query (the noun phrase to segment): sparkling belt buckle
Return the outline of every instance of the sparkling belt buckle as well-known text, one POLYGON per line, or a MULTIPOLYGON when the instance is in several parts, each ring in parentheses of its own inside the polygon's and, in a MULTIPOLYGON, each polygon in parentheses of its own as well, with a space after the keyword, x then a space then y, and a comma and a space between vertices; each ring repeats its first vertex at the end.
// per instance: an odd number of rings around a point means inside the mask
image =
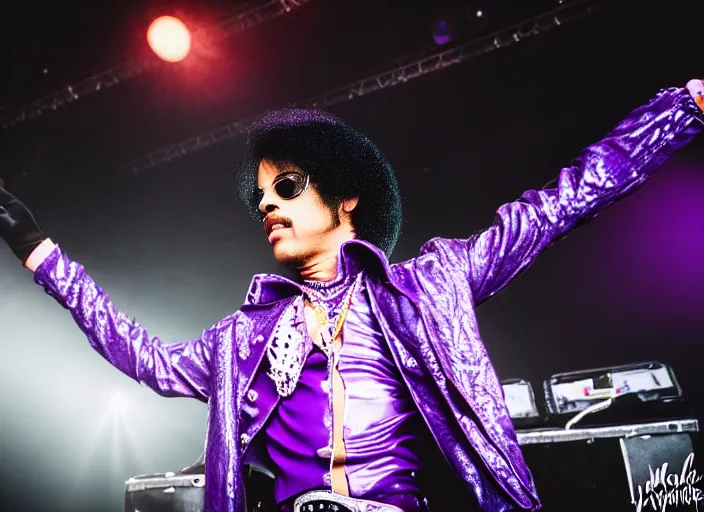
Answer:
POLYGON ((328 491, 312 491, 298 497, 294 502, 294 512, 404 512, 399 508, 395 506, 372 501, 354 498, 328 491))

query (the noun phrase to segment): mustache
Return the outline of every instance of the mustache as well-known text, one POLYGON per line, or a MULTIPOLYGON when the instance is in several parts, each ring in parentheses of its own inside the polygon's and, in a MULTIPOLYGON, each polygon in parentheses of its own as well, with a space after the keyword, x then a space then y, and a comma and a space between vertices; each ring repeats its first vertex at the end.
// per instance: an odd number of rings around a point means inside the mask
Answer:
POLYGON ((267 216, 263 221, 267 226, 271 226, 275 224, 282 224, 287 227, 292 226, 292 222, 290 218, 279 216, 267 216))

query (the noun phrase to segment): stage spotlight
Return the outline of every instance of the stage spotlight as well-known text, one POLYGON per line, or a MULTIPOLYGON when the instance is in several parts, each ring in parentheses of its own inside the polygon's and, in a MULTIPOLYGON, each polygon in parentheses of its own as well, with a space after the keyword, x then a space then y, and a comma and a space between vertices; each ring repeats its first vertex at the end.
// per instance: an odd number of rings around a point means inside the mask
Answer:
POLYGON ((191 33, 182 21, 176 18, 169 16, 162 16, 153 21, 147 32, 147 40, 152 50, 162 59, 169 62, 177 62, 183 60, 189 53, 191 46, 191 33))

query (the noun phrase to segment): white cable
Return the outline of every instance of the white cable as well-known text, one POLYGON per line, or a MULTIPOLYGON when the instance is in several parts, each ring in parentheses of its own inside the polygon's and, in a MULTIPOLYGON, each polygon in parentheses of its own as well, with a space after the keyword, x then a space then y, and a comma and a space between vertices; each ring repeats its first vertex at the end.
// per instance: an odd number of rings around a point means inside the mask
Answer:
POLYGON ((604 410, 611 406, 614 400, 614 396, 604 401, 596 403, 588 407, 579 413, 566 423, 565 429, 568 430, 586 416, 590 414, 604 410))

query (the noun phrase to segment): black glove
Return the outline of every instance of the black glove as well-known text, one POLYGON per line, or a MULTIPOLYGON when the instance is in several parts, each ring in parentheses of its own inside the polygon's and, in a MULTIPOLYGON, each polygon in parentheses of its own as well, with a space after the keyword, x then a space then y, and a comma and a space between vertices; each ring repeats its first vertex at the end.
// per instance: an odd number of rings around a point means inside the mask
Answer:
POLYGON ((0 236, 9 246, 14 253, 24 264, 31 253, 46 238, 39 228, 34 218, 28 208, 15 197, 4 189, 2 180, 0 180, 0 236))

